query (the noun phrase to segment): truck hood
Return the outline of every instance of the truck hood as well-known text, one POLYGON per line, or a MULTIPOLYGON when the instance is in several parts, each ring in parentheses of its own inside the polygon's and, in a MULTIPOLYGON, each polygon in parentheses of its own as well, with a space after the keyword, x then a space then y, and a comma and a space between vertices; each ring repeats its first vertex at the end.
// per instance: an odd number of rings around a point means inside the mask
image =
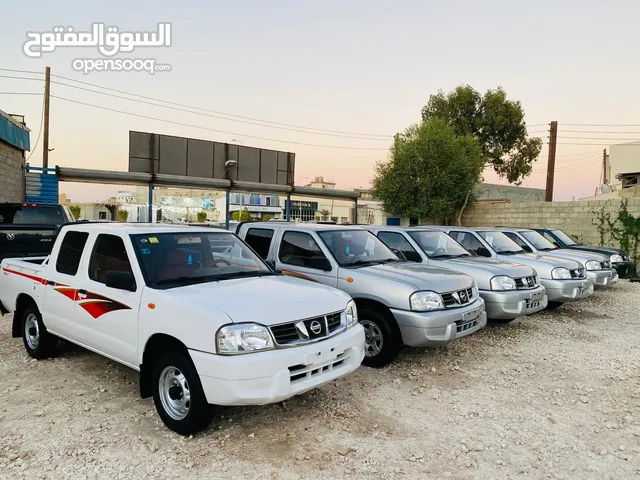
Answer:
POLYGON ((369 266, 356 269, 359 275, 369 275, 393 280, 412 285, 418 290, 430 290, 438 293, 442 293, 460 290, 473 287, 473 279, 469 276, 458 272, 441 268, 428 266, 410 262, 395 262, 386 264, 369 266))
POLYGON ((536 264, 541 267, 543 266, 552 268, 563 267, 569 269, 574 269, 583 268, 583 265, 577 261, 566 258, 530 253, 522 253, 524 254, 506 255, 501 255, 500 258, 507 261, 511 260, 512 261, 528 265, 537 270, 536 264))
POLYGON ((577 251, 582 251, 601 254, 609 257, 615 254, 620 255, 624 257, 628 257, 627 253, 619 249, 608 247, 586 246, 570 246, 565 248, 566 250, 577 251))
POLYGON ((558 249, 556 250, 540 252, 540 253, 553 257, 558 257, 571 259, 579 262, 584 265, 588 261, 596 261, 600 263, 610 259, 601 254, 586 252, 581 252, 573 250, 567 249, 558 249))
POLYGON ((533 269, 529 266, 517 263, 481 257, 471 257, 466 257, 447 259, 435 264, 444 268, 450 268, 469 275, 475 278, 477 274, 490 277, 501 275, 505 275, 516 278, 534 275, 533 269))
POLYGON ((215 310, 227 315, 233 323, 254 322, 271 325, 324 315, 344 310, 351 297, 339 290, 306 280, 283 276, 262 277, 246 278, 204 283, 164 290, 160 290, 161 296, 184 306, 183 312, 192 312, 196 309, 205 314, 215 310))

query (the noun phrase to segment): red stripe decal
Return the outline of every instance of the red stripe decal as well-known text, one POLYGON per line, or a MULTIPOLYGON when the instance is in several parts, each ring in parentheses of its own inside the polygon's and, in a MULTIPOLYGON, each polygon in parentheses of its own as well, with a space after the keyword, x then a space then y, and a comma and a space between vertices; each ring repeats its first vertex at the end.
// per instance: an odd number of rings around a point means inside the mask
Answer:
POLYGON ((110 300, 106 301, 98 300, 91 300, 80 303, 80 306, 86 310, 92 317, 96 319, 105 314, 113 311, 122 310, 127 310, 131 308, 121 303, 110 300))
POLYGON ((39 283, 46 283, 46 281, 40 277, 35 276, 21 272, 8 269, 4 268, 2 269, 6 272, 15 274, 29 279, 35 281, 39 283))
POLYGON ((313 278, 300 273, 287 270, 282 270, 282 272, 285 276, 289 276, 302 279, 311 281, 317 283, 322 283, 317 280, 313 278))

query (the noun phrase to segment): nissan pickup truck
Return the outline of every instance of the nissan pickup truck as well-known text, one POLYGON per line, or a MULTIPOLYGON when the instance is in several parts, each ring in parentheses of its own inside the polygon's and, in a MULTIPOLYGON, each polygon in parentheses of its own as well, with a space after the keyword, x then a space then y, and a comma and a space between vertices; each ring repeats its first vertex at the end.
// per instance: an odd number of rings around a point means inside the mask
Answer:
POLYGON ((482 257, 511 261, 528 265, 536 270, 541 283, 545 288, 548 299, 547 309, 553 309, 557 308, 565 303, 589 297, 594 293, 594 286, 587 278, 583 266, 577 261, 556 257, 527 253, 503 233, 494 229, 487 227, 434 226, 433 228, 443 231, 453 238, 466 249, 482 257))
POLYGON ((152 397, 159 416, 168 428, 184 436, 203 430, 213 419, 216 405, 261 405, 280 401, 315 388, 358 369, 364 357, 364 329, 358 322, 356 305, 347 294, 337 289, 277 274, 239 238, 227 230, 184 226, 119 223, 80 223, 63 226, 50 254, 40 265, 20 259, 4 259, 0 265, 0 302, 4 311, 13 315, 13 337, 22 337, 27 353, 38 360, 54 355, 57 339, 64 339, 139 371, 141 398, 152 397))
POLYGON ((443 344, 471 334, 483 328, 487 321, 484 302, 472 277, 450 270, 403 261, 372 233, 360 227, 324 224, 297 224, 285 222, 252 222, 239 226, 238 235, 250 245, 258 255, 269 262, 272 267, 288 275, 335 287, 349 294, 356 303, 360 324, 365 328, 365 354, 363 365, 376 368, 389 364, 396 358, 403 345, 419 347, 443 344))
POLYGON ((547 299, 545 288, 541 285, 536 271, 531 266, 495 259, 490 259, 478 256, 468 251, 461 245, 442 231, 420 227, 365 227, 394 251, 399 251, 402 256, 410 261, 449 269, 470 275, 478 286, 480 296, 484 299, 487 316, 489 320, 506 323, 518 317, 535 313, 547 307, 547 299))
POLYGON ((609 247, 597 246, 590 246, 582 244, 563 231, 558 229, 532 228, 536 231, 541 234, 555 246, 561 249, 589 252, 603 255, 609 258, 613 268, 617 271, 619 278, 624 279, 633 278, 636 274, 636 266, 631 259, 629 254, 623 250, 609 247))
POLYGON ((66 206, 58 205, 26 203, 0 203, 0 259, 15 257, 45 257, 50 253, 58 231, 61 225, 72 223, 76 221, 71 211, 66 206))
POLYGON ((559 248, 546 239, 539 233, 531 229, 498 227, 495 229, 500 231, 517 244, 527 253, 531 253, 569 259, 577 261, 584 267, 586 271, 587 279, 593 284, 595 288, 602 288, 609 287, 615 284, 619 281, 619 277, 615 269, 613 269, 610 260, 605 256, 595 253, 575 251, 559 248))

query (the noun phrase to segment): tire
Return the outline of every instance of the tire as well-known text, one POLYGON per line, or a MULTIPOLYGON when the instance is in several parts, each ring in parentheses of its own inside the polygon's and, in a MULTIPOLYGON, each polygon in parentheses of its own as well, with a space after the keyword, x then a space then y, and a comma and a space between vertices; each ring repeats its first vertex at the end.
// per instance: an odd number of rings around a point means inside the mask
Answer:
POLYGON ((549 310, 554 310, 560 307, 565 303, 561 302, 555 302, 549 301, 547 306, 546 309, 549 310))
POLYGON ((189 435, 197 433, 205 429, 212 422, 215 412, 215 406, 208 404, 197 372, 190 358, 185 353, 176 350, 161 353, 157 358, 152 368, 153 396, 155 407, 163 423, 171 430, 181 435, 189 435), (188 402, 183 401, 185 392, 189 394, 188 402))
POLYGON ((365 355, 362 364, 369 367, 376 368, 384 367, 392 362, 398 355, 402 347, 402 342, 398 332, 387 316, 375 310, 364 308, 358 311, 359 323, 365 328, 365 355))
POLYGON ((36 305, 31 303, 24 309, 21 323, 23 343, 27 352, 32 358, 39 359, 45 359, 51 357, 55 352, 57 344, 57 338, 48 332, 42 320, 42 317, 36 305))

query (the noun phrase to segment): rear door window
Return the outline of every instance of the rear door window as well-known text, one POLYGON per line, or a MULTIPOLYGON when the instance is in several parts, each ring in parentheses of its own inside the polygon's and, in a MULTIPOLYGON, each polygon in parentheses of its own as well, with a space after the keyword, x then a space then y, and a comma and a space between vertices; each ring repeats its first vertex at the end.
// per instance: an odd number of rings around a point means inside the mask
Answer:
POLYGON ((274 234, 274 230, 268 229, 250 228, 246 235, 245 242, 255 250, 262 259, 266 260, 268 256, 274 234))
POLYGON ((88 238, 88 232, 67 231, 61 244, 56 263, 56 270, 57 272, 69 275, 76 275, 78 270, 82 254, 88 238))

